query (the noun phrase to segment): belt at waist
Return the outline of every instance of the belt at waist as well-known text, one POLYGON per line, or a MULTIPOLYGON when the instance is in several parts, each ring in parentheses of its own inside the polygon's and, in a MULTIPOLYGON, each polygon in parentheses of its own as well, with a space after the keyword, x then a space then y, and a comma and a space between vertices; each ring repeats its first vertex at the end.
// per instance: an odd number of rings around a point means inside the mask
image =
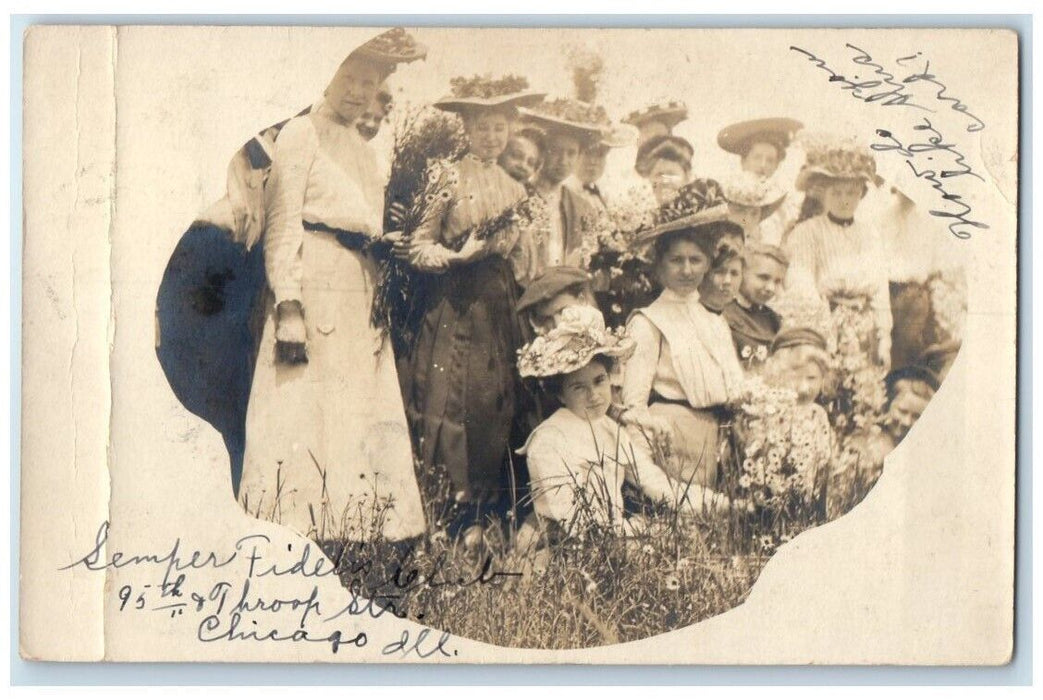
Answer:
POLYGON ((733 411, 728 407, 724 405, 717 405, 699 408, 694 407, 685 399, 673 399, 664 397, 653 390, 650 395, 649 400, 649 405, 657 403, 676 405, 682 406, 696 412, 703 413, 713 416, 717 420, 722 423, 730 423, 733 418, 733 411))
POLYGON ((673 399, 664 397, 653 390, 650 395, 649 400, 649 404, 658 403, 663 403, 683 406, 689 408, 693 408, 687 400, 688 399, 673 399))
POLYGON ((373 240, 370 236, 357 232, 346 231, 330 227, 320 223, 315 223, 304 221, 303 228, 308 231, 317 232, 323 232, 333 235, 342 246, 350 250, 358 252, 366 252, 373 240))

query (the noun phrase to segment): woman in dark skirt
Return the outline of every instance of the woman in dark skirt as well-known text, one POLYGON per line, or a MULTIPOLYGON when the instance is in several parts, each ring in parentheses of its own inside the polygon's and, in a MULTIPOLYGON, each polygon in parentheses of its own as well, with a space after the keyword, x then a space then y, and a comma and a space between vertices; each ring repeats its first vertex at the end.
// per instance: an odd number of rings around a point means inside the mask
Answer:
POLYGON ((407 245, 409 261, 419 270, 441 274, 413 351, 409 375, 405 382, 409 413, 417 442, 428 505, 436 510, 436 527, 447 526, 451 534, 478 521, 484 513, 500 513, 511 503, 508 464, 509 437, 515 410, 515 355, 523 340, 515 308, 518 292, 508 254, 518 242, 518 227, 505 224, 486 238, 473 235, 476 229, 527 198, 525 188, 496 163, 508 140, 517 105, 537 102, 543 96, 524 92, 513 78, 500 81, 454 81, 457 93, 434 106, 462 115, 469 142, 469 153, 450 167, 445 187, 451 196, 435 198, 429 211, 407 245), (450 488, 431 489, 441 474, 448 474, 450 488))

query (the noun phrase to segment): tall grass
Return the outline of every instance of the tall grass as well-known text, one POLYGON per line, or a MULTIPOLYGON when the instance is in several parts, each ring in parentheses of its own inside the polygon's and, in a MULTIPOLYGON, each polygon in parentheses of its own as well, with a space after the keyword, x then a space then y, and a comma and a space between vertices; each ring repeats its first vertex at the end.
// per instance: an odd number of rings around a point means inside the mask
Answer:
MULTIPOLYGON (((502 646, 537 648, 579 648, 637 640, 693 624, 742 604, 774 549, 800 532, 825 520, 825 509, 815 503, 784 509, 752 508, 741 502, 726 509, 702 509, 693 516, 645 501, 628 485, 631 507, 626 535, 594 512, 603 505, 579 498, 579 517, 567 527, 544 527, 527 540, 534 531, 521 520, 533 496, 517 497, 507 518, 484 517, 464 536, 450 536, 446 529, 456 515, 445 470, 418 471, 421 477, 429 535, 406 542, 389 542, 373 536, 392 504, 388 499, 366 505, 375 526, 367 533, 327 520, 310 533, 337 564, 345 587, 393 613, 452 634, 502 646), (329 537, 339 527, 340 537, 329 537)), ((873 483, 864 477, 835 482, 832 518, 860 499, 873 483)), ((726 454, 721 487, 735 500, 743 494, 736 484, 737 458, 726 454)), ((277 520, 277 502, 254 514, 277 520)), ((352 522, 364 512, 355 504, 352 522)), ((328 518, 328 503, 318 508, 328 518)))

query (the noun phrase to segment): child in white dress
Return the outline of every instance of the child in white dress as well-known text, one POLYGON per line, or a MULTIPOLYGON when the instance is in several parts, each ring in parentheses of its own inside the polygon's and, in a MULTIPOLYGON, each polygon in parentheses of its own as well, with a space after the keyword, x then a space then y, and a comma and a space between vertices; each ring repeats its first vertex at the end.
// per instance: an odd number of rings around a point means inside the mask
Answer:
POLYGON ((565 310, 557 326, 525 347, 520 354, 519 371, 523 377, 541 377, 548 392, 556 396, 563 405, 533 431, 520 453, 527 455, 534 508, 537 520, 554 522, 568 534, 592 527, 606 527, 625 535, 635 529, 624 513, 622 483, 630 482, 652 499, 693 514, 703 507, 728 507, 728 499, 709 489, 673 481, 656 465, 645 447, 632 440, 621 425, 606 415, 611 402, 611 373, 614 363, 632 354, 634 343, 622 330, 606 330, 601 313, 591 307, 577 306, 565 310))

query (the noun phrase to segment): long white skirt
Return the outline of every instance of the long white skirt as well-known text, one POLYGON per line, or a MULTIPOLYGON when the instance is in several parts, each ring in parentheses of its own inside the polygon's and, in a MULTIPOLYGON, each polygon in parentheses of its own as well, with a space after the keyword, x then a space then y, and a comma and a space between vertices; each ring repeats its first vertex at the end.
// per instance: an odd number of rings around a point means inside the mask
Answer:
POLYGON ((394 541, 424 533, 425 521, 413 465, 412 451, 391 345, 370 323, 371 302, 374 291, 374 267, 366 257, 344 247, 330 233, 306 231, 302 248, 303 303, 307 333, 307 365, 276 364, 274 306, 271 294, 248 407, 244 467, 238 500, 250 515, 289 526, 312 538, 322 540, 363 541, 378 535, 394 541))

